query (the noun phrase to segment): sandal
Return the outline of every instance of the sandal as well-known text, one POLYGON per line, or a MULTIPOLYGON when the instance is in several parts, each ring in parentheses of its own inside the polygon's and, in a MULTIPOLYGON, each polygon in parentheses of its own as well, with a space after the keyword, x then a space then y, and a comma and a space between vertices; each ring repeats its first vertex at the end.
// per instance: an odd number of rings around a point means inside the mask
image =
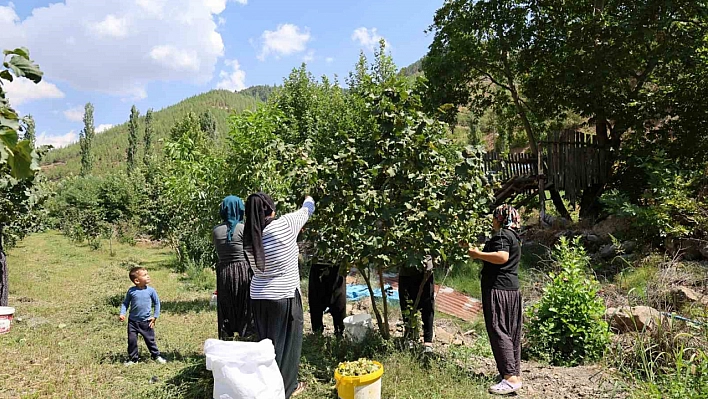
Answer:
POLYGON ((499 395, 505 395, 510 394, 517 391, 522 387, 522 383, 513 384, 503 378, 499 383, 489 388, 489 393, 499 395))
POLYGON ((307 383, 305 382, 299 382, 296 388, 292 394, 291 397, 292 397, 296 396, 300 394, 306 389, 307 385, 307 383))

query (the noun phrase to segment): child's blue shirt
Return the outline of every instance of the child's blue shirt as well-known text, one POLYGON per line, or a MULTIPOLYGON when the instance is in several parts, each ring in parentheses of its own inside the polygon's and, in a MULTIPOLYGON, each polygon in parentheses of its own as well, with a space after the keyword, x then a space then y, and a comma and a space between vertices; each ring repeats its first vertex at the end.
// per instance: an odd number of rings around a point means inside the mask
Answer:
POLYGON ((125 299, 121 305, 120 314, 125 315, 128 308, 130 309, 129 316, 129 320, 138 321, 146 321, 150 319, 153 305, 154 305, 154 318, 158 318, 160 313, 160 303, 156 290, 149 286, 143 289, 133 286, 127 292, 125 299))

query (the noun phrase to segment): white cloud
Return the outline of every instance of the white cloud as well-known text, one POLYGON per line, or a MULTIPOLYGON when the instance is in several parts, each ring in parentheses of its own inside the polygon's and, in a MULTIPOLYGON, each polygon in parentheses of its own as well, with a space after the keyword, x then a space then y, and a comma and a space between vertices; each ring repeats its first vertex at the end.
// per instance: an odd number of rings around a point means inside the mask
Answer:
POLYGON ((95 128, 95 132, 97 133, 101 133, 113 127, 115 125, 109 124, 100 124, 95 128))
POLYGON ((150 52, 150 57, 154 60, 161 63, 166 67, 178 70, 199 71, 200 63, 196 51, 190 50, 179 49, 171 45, 160 45, 154 47, 150 52))
POLYGON ((305 51, 308 43, 311 38, 309 28, 302 29, 295 25, 291 24, 280 24, 275 31, 265 30, 261 37, 263 41, 263 46, 260 55, 257 57, 262 61, 270 54, 274 54, 277 60, 280 56, 285 56, 305 51))
POLYGON ((78 141, 78 137, 77 133, 73 130, 63 135, 57 136, 50 136, 43 132, 37 136, 36 141, 38 145, 51 145, 57 148, 64 147, 70 144, 78 141))
POLYGON ((330 64, 331 63, 335 60, 334 59, 333 57, 328 57, 325 59, 326 63, 330 64))
POLYGON ((16 78, 11 82, 4 82, 4 87, 7 92, 7 96, 13 106, 18 106, 24 103, 36 100, 54 98, 64 98, 65 95, 56 85, 43 80, 38 84, 24 78, 16 78))
POLYGON ((305 62, 309 62, 313 61, 315 57, 314 56, 315 51, 313 50, 309 50, 303 58, 304 63, 305 62))
POLYGON ((69 120, 74 122, 78 122, 83 121, 84 114, 85 108, 82 106, 76 106, 71 108, 64 111, 63 113, 65 117, 69 120))
POLYGON ((105 36, 117 38, 123 38, 128 36, 128 21, 124 18, 118 18, 110 13, 101 21, 90 25, 92 31, 96 33, 100 36, 105 36))
POLYGON ((359 45, 363 48, 373 52, 378 45, 379 41, 384 38, 377 33, 377 28, 373 28, 369 29, 365 27, 362 27, 355 29, 351 37, 352 40, 359 43, 359 45))
POLYGON ((212 79, 219 59, 224 54, 224 44, 217 25, 219 16, 233 0, 118 0, 106 1, 84 0, 67 0, 36 8, 24 19, 19 18, 12 4, 0 7, 0 28, 4 48, 24 46, 30 49, 33 58, 52 82, 63 81, 75 89, 108 93, 124 98, 145 98, 147 85, 155 81, 177 81, 204 84, 212 79))
POLYGON ((223 89, 233 91, 239 91, 246 88, 245 81, 246 72, 240 69, 240 65, 237 60, 226 60, 224 65, 229 66, 232 68, 231 72, 222 70, 219 75, 220 80, 217 85, 217 89, 223 89))

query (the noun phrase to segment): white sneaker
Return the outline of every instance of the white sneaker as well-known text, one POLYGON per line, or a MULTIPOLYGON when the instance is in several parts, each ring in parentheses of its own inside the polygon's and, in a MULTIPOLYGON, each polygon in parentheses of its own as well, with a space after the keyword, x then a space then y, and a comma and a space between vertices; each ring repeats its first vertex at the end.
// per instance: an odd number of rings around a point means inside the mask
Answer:
POLYGON ((167 360, 160 356, 159 356, 154 359, 157 363, 163 364, 167 363, 167 360))
POLYGON ((124 366, 128 367, 133 365, 137 363, 131 360, 127 360, 129 361, 123 362, 124 366))
POLYGON ((505 395, 510 394, 517 391, 522 387, 522 383, 513 384, 503 378, 498 384, 494 385, 489 388, 489 393, 499 395, 505 395))

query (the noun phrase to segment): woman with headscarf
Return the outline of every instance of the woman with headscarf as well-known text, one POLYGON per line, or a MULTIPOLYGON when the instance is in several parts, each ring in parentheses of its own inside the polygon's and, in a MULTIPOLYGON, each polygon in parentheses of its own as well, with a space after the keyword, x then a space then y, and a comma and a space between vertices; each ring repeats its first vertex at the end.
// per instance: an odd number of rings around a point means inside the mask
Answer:
POLYGON ((242 337, 253 332, 250 298, 250 286, 253 273, 244 255, 243 242, 245 205, 239 197, 231 195, 223 199, 220 208, 220 213, 223 223, 216 226, 213 230, 213 241, 218 255, 217 276, 217 299, 218 331, 220 339, 230 338, 237 334, 242 337))
POLYGON ((257 193, 249 196, 246 202, 246 221, 244 235, 244 246, 247 257, 254 271, 251 287, 251 300, 254 317, 255 329, 260 340, 270 339, 275 347, 276 361, 282 374, 286 395, 286 399, 298 394, 305 388, 305 384, 297 381, 303 337, 303 312, 300 288, 297 236, 315 209, 315 201, 308 196, 299 210, 275 219, 275 204, 269 196, 263 193, 257 193))
POLYGON ((485 244, 483 250, 469 248, 469 257, 483 261, 483 268, 481 272, 481 282, 483 311, 486 327, 501 380, 488 389, 491 394, 507 395, 518 390, 522 387, 520 362, 521 356, 522 300, 519 286, 518 273, 521 251, 518 230, 520 226, 520 217, 518 211, 509 205, 501 205, 493 211, 493 236, 485 244))

